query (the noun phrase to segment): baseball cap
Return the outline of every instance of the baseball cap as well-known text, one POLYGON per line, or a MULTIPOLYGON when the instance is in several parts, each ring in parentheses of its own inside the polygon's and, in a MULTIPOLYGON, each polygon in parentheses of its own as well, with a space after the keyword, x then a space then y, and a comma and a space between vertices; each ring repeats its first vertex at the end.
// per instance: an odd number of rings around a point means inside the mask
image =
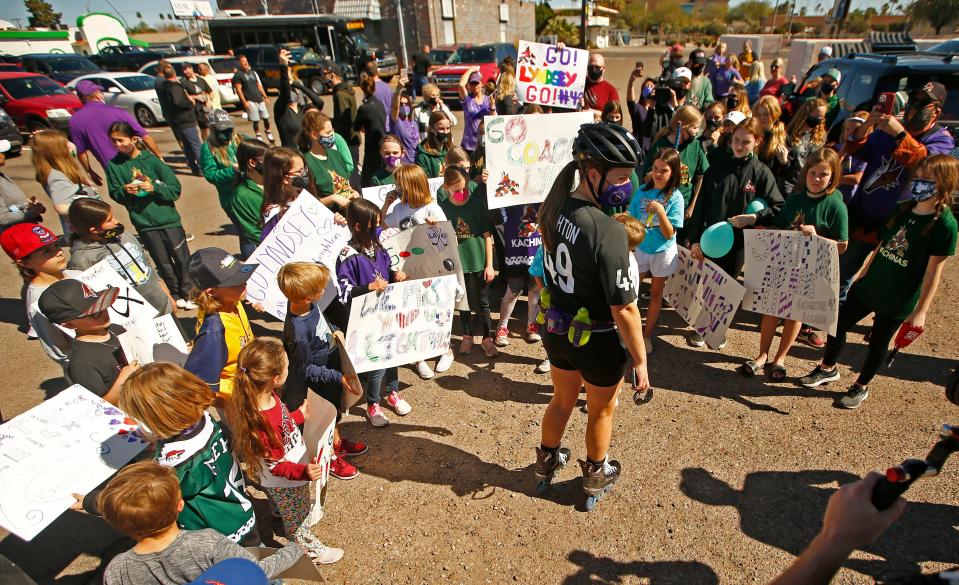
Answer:
POLYGON ((946 101, 947 91, 944 85, 938 82, 929 82, 921 87, 911 90, 908 97, 911 99, 915 96, 926 97, 942 105, 946 101))
POLYGON ((0 245, 7 254, 15 261, 20 260, 42 247, 57 242, 59 237, 43 225, 35 223, 20 223, 9 227, 0 234, 0 245))
POLYGON ((342 68, 338 64, 334 63, 329 63, 326 67, 327 71, 336 75, 342 78, 343 74, 342 68))
POLYGON ((830 68, 823 76, 828 76, 835 80, 837 84, 841 83, 841 74, 839 70, 834 68, 830 68))
POLYGON ((832 56, 833 52, 833 50, 832 46, 827 45, 822 47, 819 52, 820 55, 832 56))
POLYGON ((110 307, 118 296, 119 288, 109 287, 105 290, 98 293, 79 280, 68 278, 59 281, 46 288, 39 297, 38 306, 41 312, 53 323, 59 324, 72 320, 96 314, 110 307))
POLYGON ((468 80, 468 84, 473 83, 481 83, 482 81, 482 74, 479 72, 474 72, 469 76, 468 80))
POLYGON ((700 49, 695 49, 691 54, 690 59, 693 64, 705 64, 707 60, 706 54, 704 50, 700 49))
POLYGON ((210 125, 217 130, 223 130, 235 127, 233 120, 228 113, 221 109, 215 109, 210 113, 209 118, 210 125))
POLYGON ((743 112, 737 111, 732 111, 727 113, 724 120, 732 123, 737 126, 744 121, 747 117, 743 112))
POLYGON ((12 146, 12 144, 9 140, 3 139, 4 140, 0 140, 0 153, 5 153, 9 151, 12 146))
POLYGON ((97 84, 90 80, 81 80, 76 85, 77 94, 82 98, 87 97, 97 92, 102 92, 103 88, 97 84))
POLYGON ((189 257, 188 270, 191 277, 201 289, 239 286, 245 284, 259 264, 244 264, 231 254, 219 248, 210 247, 198 250, 189 257))
POLYGON ((683 50, 683 46, 678 43, 676 43, 670 49, 672 53, 678 54, 682 54, 683 50))
POLYGON ((685 67, 679 67, 674 70, 673 75, 673 79, 681 79, 692 80, 692 73, 690 69, 685 67))
POLYGON ((220 561, 202 573, 195 579, 184 585, 207 585, 214 583, 221 585, 267 585, 268 581, 265 572, 255 563, 246 559, 238 558, 233 558, 220 561))

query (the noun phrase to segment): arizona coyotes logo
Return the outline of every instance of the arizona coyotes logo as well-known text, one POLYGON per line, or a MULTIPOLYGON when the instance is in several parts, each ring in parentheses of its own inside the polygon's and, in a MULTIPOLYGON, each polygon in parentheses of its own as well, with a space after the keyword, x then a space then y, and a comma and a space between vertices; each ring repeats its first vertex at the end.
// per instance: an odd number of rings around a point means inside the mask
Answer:
POLYGON ((531 206, 524 206, 524 213, 521 219, 519 230, 519 236, 522 238, 526 238, 531 236, 538 231, 537 217, 535 209, 531 206))
POLYGON ((791 227, 796 230, 800 230, 801 226, 806 224, 805 217, 805 212, 798 212, 795 217, 791 223, 791 227))
POLYGON ((907 253, 909 244, 906 235, 906 229, 903 225, 898 231, 887 243, 884 247, 888 250, 901 258, 905 257, 906 253, 907 253))
POLYGON ((680 183, 682 185, 688 185, 690 182, 689 169, 686 164, 681 162, 680 165, 680 174, 681 178, 680 183))
POLYGON ((464 241, 469 239, 473 237, 472 231, 467 223, 461 218, 457 218, 455 229, 458 241, 464 241))
POLYGON ((902 173, 904 168, 890 156, 889 158, 883 158, 883 162, 869 177, 862 185, 863 192, 868 195, 877 190, 886 190, 891 188, 900 184, 902 173))

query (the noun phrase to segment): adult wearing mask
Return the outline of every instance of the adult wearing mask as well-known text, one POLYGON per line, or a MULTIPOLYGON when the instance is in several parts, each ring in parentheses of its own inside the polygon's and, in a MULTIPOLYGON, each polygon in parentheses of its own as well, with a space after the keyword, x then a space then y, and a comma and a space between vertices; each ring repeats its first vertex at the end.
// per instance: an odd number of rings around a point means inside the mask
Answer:
POLYGON ((482 88, 482 74, 478 66, 472 66, 465 71, 461 77, 458 88, 464 116, 464 130, 461 145, 470 155, 476 149, 478 141, 478 129, 480 120, 489 115, 495 114, 495 108, 491 96, 484 94, 482 88))
POLYGON ((422 87, 422 94, 423 98, 419 105, 414 109, 414 119, 418 122, 421 138, 425 138, 427 133, 427 129, 432 114, 438 112, 442 112, 449 120, 452 126, 455 127, 457 123, 457 119, 443 101, 438 86, 431 84, 427 84, 422 87))
POLYGON ((358 107, 353 87, 349 82, 344 79, 342 70, 336 63, 331 63, 327 69, 327 74, 333 84, 333 111, 332 122, 334 131, 345 138, 353 161, 359 160, 359 149, 360 138, 353 126, 358 107))
POLYGON ((93 170, 88 153, 92 152, 105 172, 110 161, 119 153, 109 137, 109 128, 116 122, 126 122, 141 139, 145 146, 156 156, 162 160, 162 155, 154 139, 126 110, 104 103, 103 88, 89 80, 81 80, 76 87, 78 96, 84 104, 82 108, 75 112, 70 120, 70 136, 77 150, 77 158, 93 182, 100 187, 103 183, 102 177, 93 170))
MULTIPOLYGON (((647 114, 646 121, 646 127, 643 134, 655 138, 663 128, 668 126, 675 111, 688 103, 688 94, 692 79, 692 73, 687 67, 680 67, 674 71, 668 88, 669 96, 667 102, 657 99, 655 107, 651 115, 647 114)), ((656 91, 664 91, 660 89, 656 91)))
POLYGON ((420 141, 420 135, 419 126, 414 116, 414 109, 412 105, 412 96, 407 90, 409 80, 402 78, 398 81, 397 89, 393 96, 390 112, 391 123, 393 130, 393 134, 400 138, 403 152, 401 164, 415 164, 415 153, 420 141))
POLYGON ((726 63, 722 69, 717 70, 712 80, 714 95, 718 97, 725 96, 729 93, 735 82, 746 85, 738 69, 738 60, 734 55, 724 62, 726 63))
POLYGON ((188 166, 194 176, 202 175, 199 162, 201 145, 200 135, 197 126, 197 117, 193 101, 189 98, 185 90, 176 77, 176 73, 173 67, 169 67, 163 71, 165 81, 160 90, 165 96, 171 107, 171 116, 167 121, 172 131, 179 141, 188 166))
POLYGON ((712 83, 706 73, 707 58, 704 50, 700 49, 696 49, 691 53, 690 60, 690 69, 693 75, 688 96, 689 103, 701 111, 710 103, 714 100, 712 87, 712 83))
POLYGON ((841 81, 841 74, 838 69, 832 68, 827 71, 820 79, 815 96, 823 100, 827 103, 827 111, 825 119, 826 127, 829 128, 832 124, 839 112, 840 101, 837 93, 838 87, 841 81))
POLYGON ((789 80, 783 75, 783 60, 780 58, 775 58, 770 65, 770 77, 766 82, 759 94, 760 97, 769 96, 777 97, 780 95, 782 88, 789 80))
POLYGON ((291 54, 287 49, 281 49, 279 56, 280 62, 285 68, 285 74, 280 76, 279 94, 274 103, 274 118, 282 146, 293 147, 301 126, 303 115, 308 107, 322 111, 324 103, 321 96, 307 87, 300 80, 294 80, 293 72, 289 65, 291 54))
POLYGON ((912 171, 919 162, 934 154, 949 154, 956 145, 949 131, 937 124, 948 93, 945 86, 937 82, 930 82, 910 92, 902 122, 895 117, 881 113, 876 105, 865 122, 850 135, 845 146, 846 153, 855 155, 867 162, 855 196, 848 202, 850 239, 848 249, 840 258, 840 300, 844 299, 853 280, 866 258, 879 242, 884 221, 899 202, 907 199, 912 171))
POLYGON ((355 131, 363 135, 364 153, 361 175, 361 186, 367 187, 372 185, 371 179, 373 175, 383 167, 383 161, 379 154, 380 143, 387 133, 386 131, 387 115, 386 110, 376 94, 375 78, 368 76, 359 83, 365 97, 358 109, 353 126, 355 131))
POLYGON ((611 100, 616 101, 620 101, 617 91, 613 85, 604 79, 604 75, 606 68, 605 60, 602 54, 593 52, 590 56, 587 71, 587 79, 585 83, 584 102, 585 108, 599 111, 603 110, 607 102, 611 100))
POLYGON ((645 122, 646 118, 656 105, 653 94, 656 83, 652 78, 646 78, 642 80, 638 100, 635 91, 635 83, 637 79, 642 79, 644 72, 643 68, 639 62, 636 67, 631 73, 627 85, 627 109, 632 122, 632 130, 634 135, 639 141, 644 152, 648 150, 651 142, 651 137, 645 134, 645 122))

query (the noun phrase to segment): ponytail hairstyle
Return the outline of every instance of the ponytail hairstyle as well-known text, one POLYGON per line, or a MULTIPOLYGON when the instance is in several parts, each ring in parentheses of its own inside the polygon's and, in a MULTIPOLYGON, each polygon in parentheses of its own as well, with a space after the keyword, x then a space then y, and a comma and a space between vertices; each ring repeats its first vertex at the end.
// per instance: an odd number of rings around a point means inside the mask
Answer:
POLYGON ((70 205, 68 212, 69 223, 74 237, 86 242, 92 238, 91 229, 98 230, 109 216, 112 209, 108 202, 87 197, 82 197, 73 201, 70 205))
POLYGON ((324 129, 327 123, 332 124, 331 118, 324 114, 316 110, 310 110, 304 114, 301 125, 300 131, 295 140, 296 145, 300 151, 305 152, 310 150, 315 140, 314 136, 324 129))
POLYGON ((754 112, 761 107, 765 109, 768 113, 771 121, 771 128, 765 138, 762 146, 757 154, 762 161, 767 163, 772 160, 775 155, 776 149, 781 145, 786 144, 786 129, 781 120, 782 110, 779 101, 776 97, 769 95, 761 97, 754 105, 754 112))
MULTIPOLYGON (((234 188, 244 181, 248 178, 249 163, 254 160, 263 159, 270 147, 265 143, 260 140, 254 139, 246 139, 241 141, 237 147, 236 152, 237 165, 239 169, 234 178, 234 188)), ((264 172, 260 174, 265 176, 265 167, 264 172)))
POLYGON ((433 127, 439 122, 443 120, 451 121, 448 115, 443 110, 437 110, 432 113, 429 118, 427 128, 427 136, 422 144, 424 151, 430 154, 438 154, 442 150, 448 150, 453 146, 452 137, 452 132, 443 143, 439 141, 433 127))
MULTIPOLYGON (((659 149, 651 163, 660 160, 666 163, 669 167, 671 172, 669 180, 659 196, 664 201, 669 201, 672 195, 678 187, 681 181, 681 161, 678 151, 670 147, 659 149)), ((645 179, 645 188, 650 189, 655 188, 651 170, 645 179)))
POLYGON ((556 178, 546 198, 540 207, 538 214, 538 222, 544 250, 551 253, 555 250, 557 222, 560 212, 573 190, 578 170, 580 173, 580 180, 586 180, 586 167, 592 163, 585 160, 581 168, 579 161, 574 160, 565 165, 556 178))
POLYGON ((415 209, 422 207, 432 202, 433 198, 430 192, 427 178, 424 170, 416 164, 405 164, 398 167, 394 172, 394 179, 396 187, 400 194, 401 202, 407 204, 410 208, 415 209))
POLYGON ((266 458, 270 450, 283 448, 282 440, 259 410, 259 398, 275 391, 277 384, 282 382, 288 368, 288 359, 282 344, 278 340, 268 337, 259 337, 250 342, 239 352, 232 396, 227 403, 227 415, 232 435, 232 450, 239 462, 246 464, 247 471, 253 479, 258 479, 261 468, 260 460, 266 458))
POLYGON ((450 192, 450 190, 448 186, 461 180, 463 181, 465 190, 469 191, 469 186, 470 178, 468 172, 458 165, 448 165, 443 172, 443 188, 450 192))
POLYGON ((366 249, 373 247, 382 247, 379 239, 376 235, 376 228, 380 223, 380 209, 371 201, 361 198, 356 198, 351 200, 346 210, 346 221, 354 243, 361 248, 366 249))
POLYGON ((820 108, 828 108, 828 104, 823 100, 819 98, 814 98, 803 103, 794 116, 788 127, 788 138, 791 143, 797 143, 806 132, 810 132, 814 143, 821 145, 825 144, 827 131, 825 125, 825 115, 823 121, 815 129, 810 129, 806 122, 807 116, 814 110, 820 108))
MULTIPOLYGON (((923 160, 918 164, 913 176, 919 173, 936 182, 935 213, 933 220, 924 227, 922 234, 927 236, 938 221, 946 207, 953 207, 955 203, 955 197, 959 188, 959 160, 949 155, 937 154, 923 160)), ((905 215, 911 212, 917 205, 917 201, 910 201, 900 208, 899 212, 892 216, 885 226, 891 228, 905 215)))
POLYGON ((824 147, 808 155, 801 171, 799 179, 797 183, 797 191, 807 191, 806 180, 806 176, 809 170, 814 166, 821 163, 826 163, 831 169, 831 175, 829 183, 825 189, 826 194, 830 194, 837 188, 841 178, 840 158, 837 152, 831 148, 824 147))
POLYGON ((691 105, 684 105, 677 109, 673 115, 668 125, 660 130, 654 138, 654 141, 668 136, 671 145, 674 139, 677 127, 681 124, 683 128, 696 127, 702 127, 704 124, 704 117, 696 107, 691 105))
POLYGON ((468 153, 460 146, 452 146, 448 151, 445 157, 445 168, 448 168, 452 166, 456 166, 460 167, 464 163, 471 165, 468 153))

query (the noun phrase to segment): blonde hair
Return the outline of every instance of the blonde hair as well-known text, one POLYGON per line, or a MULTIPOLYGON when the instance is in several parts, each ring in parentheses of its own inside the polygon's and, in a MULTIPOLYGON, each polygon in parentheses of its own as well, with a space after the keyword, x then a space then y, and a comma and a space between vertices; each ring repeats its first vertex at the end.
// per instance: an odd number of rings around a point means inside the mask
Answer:
POLYGON ((828 114, 828 103, 819 98, 812 98, 805 102, 798 110, 793 117, 788 128, 788 136, 791 142, 796 142, 807 132, 811 132, 812 136, 812 141, 816 144, 821 145, 825 144, 827 132, 825 125, 825 114, 822 122, 814 129, 809 128, 806 120, 809 113, 815 109, 822 108, 827 108, 828 114))
POLYGON ((122 533, 137 541, 156 535, 176 524, 178 513, 178 504, 182 497, 178 478, 173 468, 164 466, 154 461, 141 461, 122 468, 107 484, 97 498, 97 505, 105 520, 122 533))
POLYGON ((440 93, 440 90, 438 86, 432 83, 428 83, 423 85, 420 91, 421 96, 425 96, 428 94, 436 93, 440 93))
POLYGON ((776 97, 769 95, 761 97, 755 104, 754 112, 763 107, 769 114, 771 122, 771 128, 769 138, 764 140, 757 154, 763 162, 767 162, 771 161, 778 147, 786 144, 786 130, 785 126, 780 119, 782 114, 782 110, 779 101, 776 97))
POLYGON ((516 83, 515 72, 513 66, 505 65, 497 81, 495 95, 495 100, 501 100, 509 98, 515 93, 516 83))
POLYGON ((806 183, 808 171, 818 164, 823 163, 827 164, 830 168, 831 174, 829 183, 824 190, 827 194, 831 194, 838 186, 842 176, 840 168, 840 158, 836 151, 828 147, 826 147, 813 152, 807 157, 803 166, 797 182, 797 191, 808 191, 806 183))
POLYGON ((131 374, 122 386, 118 403, 119 407, 143 426, 144 433, 156 439, 167 439, 175 436, 198 422, 203 417, 204 413, 214 402, 214 393, 203 380, 178 365, 165 362, 156 362, 143 366, 131 374))
POLYGON ((703 126, 704 118, 701 112, 694 105, 684 105, 677 109, 667 126, 661 129, 657 134, 655 138, 657 140, 664 137, 671 136, 675 136, 676 129, 681 123, 684 128, 703 126))
POLYGON ((738 105, 733 109, 727 111, 740 111, 748 117, 752 117, 752 112, 749 103, 748 95, 744 88, 740 87, 737 87, 730 90, 730 93, 735 93, 738 98, 738 105))
POLYGON ((292 301, 311 299, 321 294, 325 289, 330 278, 330 270, 324 265, 311 262, 290 262, 281 267, 277 275, 277 282, 280 290, 286 298, 292 301))
POLYGON ((645 238, 646 234, 646 230, 642 222, 627 213, 619 213, 612 216, 612 219, 622 224, 626 232, 629 250, 632 250, 639 246, 645 238))
POLYGON ((765 81, 764 66, 762 62, 758 60, 753 62, 751 66, 750 73, 749 81, 754 82, 765 81))
POLYGON ((423 169, 417 165, 409 164, 405 164, 397 168, 394 172, 394 181, 401 194, 401 201, 414 209, 420 208, 432 202, 432 196, 430 192, 427 177, 423 169))
POLYGON ((469 163, 470 159, 468 153, 460 146, 452 146, 445 156, 444 162, 446 167, 453 166, 457 166, 463 163, 469 163))
POLYGON ((52 170, 58 170, 67 176, 69 180, 78 185, 90 184, 85 174, 77 159, 71 153, 67 136, 58 130, 40 130, 34 134, 31 142, 32 152, 32 162, 36 172, 35 176, 37 181, 45 184, 52 170))

